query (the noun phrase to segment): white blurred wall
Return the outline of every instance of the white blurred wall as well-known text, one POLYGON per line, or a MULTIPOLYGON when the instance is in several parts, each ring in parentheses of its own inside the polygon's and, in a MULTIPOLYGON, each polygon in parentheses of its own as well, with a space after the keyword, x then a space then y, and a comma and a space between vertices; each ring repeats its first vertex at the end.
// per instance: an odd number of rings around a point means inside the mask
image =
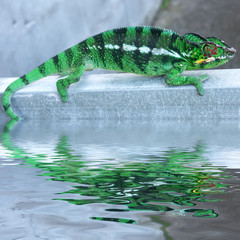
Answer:
POLYGON ((151 23, 159 8, 162 0, 70 0, 0 0, 0 76, 5 77, 13 76, 16 77, 24 74, 56 54, 94 34, 116 27, 134 25, 147 25, 151 23))

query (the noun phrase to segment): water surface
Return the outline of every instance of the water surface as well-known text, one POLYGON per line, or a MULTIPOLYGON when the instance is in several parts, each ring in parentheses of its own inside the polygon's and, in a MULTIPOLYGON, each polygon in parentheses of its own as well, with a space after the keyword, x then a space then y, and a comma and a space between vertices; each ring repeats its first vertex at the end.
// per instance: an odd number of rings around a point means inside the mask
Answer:
POLYGON ((218 122, 214 121, 161 121, 157 122, 117 121, 61 121, 57 122, 37 121, 29 121, 6 125, 2 124, 0 152, 0 196, 1 206, 0 229, 1 239, 90 239, 227 239, 238 239, 239 229, 239 188, 240 158, 239 123, 235 121, 218 122))

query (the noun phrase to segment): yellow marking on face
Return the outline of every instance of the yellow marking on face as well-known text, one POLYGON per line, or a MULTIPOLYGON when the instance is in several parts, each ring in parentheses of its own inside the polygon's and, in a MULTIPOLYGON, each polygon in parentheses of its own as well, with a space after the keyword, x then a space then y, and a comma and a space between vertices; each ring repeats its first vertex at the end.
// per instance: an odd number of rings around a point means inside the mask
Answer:
POLYGON ((201 59, 199 60, 198 60, 194 63, 198 64, 202 64, 200 63, 205 62, 205 59, 201 59))
POLYGON ((206 59, 202 59, 195 61, 195 64, 200 64, 204 62, 208 62, 207 63, 214 61, 216 59, 214 57, 210 57, 206 59))

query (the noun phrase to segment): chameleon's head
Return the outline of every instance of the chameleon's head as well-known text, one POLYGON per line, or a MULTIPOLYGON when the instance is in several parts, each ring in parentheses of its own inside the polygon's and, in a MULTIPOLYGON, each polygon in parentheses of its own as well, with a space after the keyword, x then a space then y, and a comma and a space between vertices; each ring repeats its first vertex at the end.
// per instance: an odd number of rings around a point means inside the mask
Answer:
POLYGON ((190 62, 188 70, 197 69, 205 69, 217 67, 227 62, 234 57, 236 51, 234 48, 230 47, 224 42, 221 40, 217 38, 213 37, 204 38, 196 34, 186 34, 185 37, 187 40, 189 44, 188 50, 189 52, 189 60, 190 62))

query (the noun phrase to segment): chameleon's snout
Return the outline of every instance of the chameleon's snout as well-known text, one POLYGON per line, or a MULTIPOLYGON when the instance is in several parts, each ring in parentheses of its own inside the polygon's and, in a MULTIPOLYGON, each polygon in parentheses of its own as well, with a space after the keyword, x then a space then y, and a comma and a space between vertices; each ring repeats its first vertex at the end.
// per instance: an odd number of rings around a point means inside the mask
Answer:
POLYGON ((235 55, 236 51, 236 49, 232 47, 228 49, 226 53, 228 53, 226 54, 233 57, 235 55))

